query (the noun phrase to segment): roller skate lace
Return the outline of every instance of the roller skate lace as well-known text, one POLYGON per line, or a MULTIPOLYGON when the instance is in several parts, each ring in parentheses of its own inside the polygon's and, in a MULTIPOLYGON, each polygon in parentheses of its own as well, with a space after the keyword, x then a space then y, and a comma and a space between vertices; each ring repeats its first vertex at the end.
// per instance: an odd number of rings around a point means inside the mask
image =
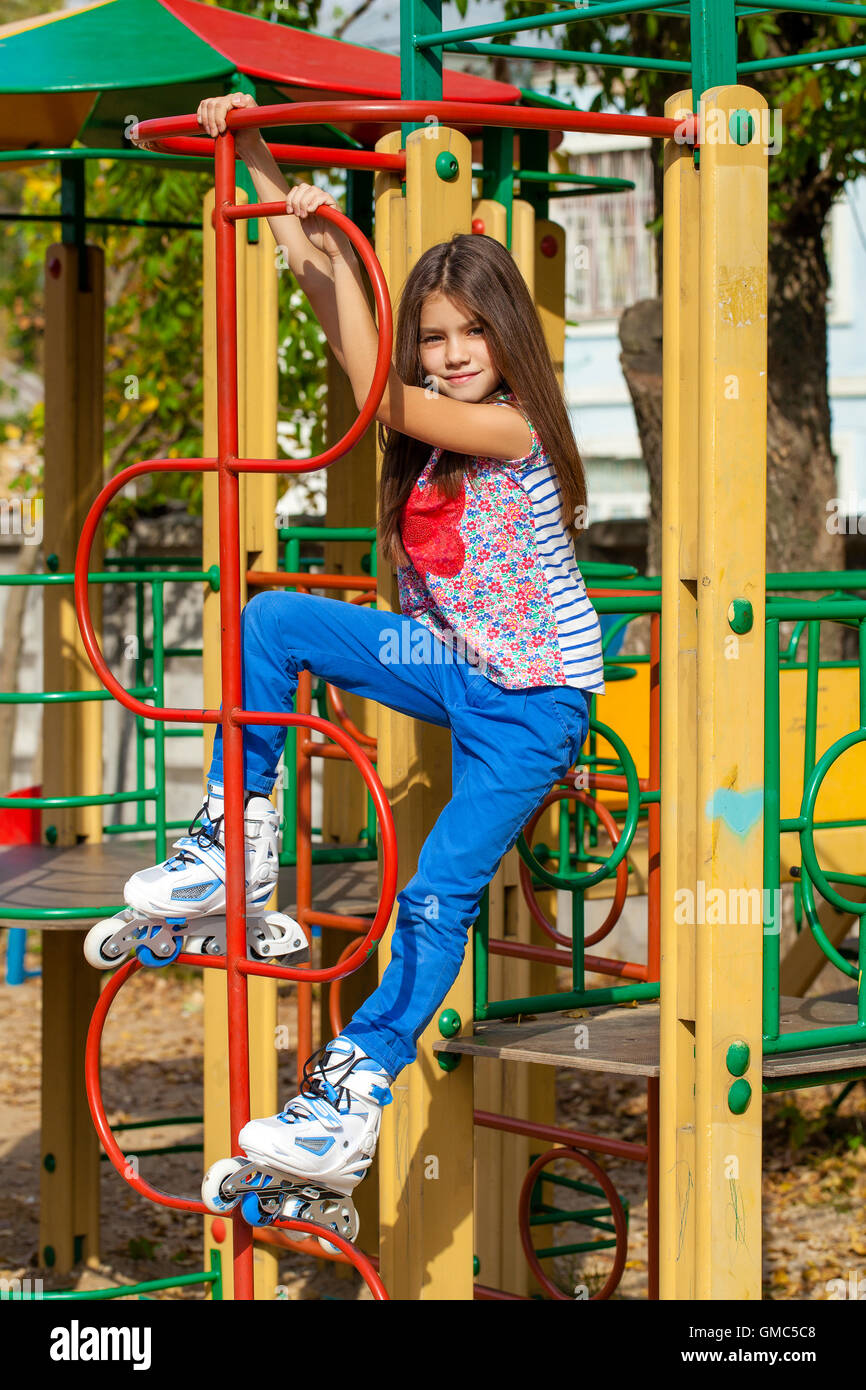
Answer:
POLYGON ((345 1088, 344 1083, 360 1062, 370 1060, 362 1056, 355 1056, 347 1066, 344 1058, 336 1060, 330 1066, 320 1061, 327 1055, 329 1043, 310 1056, 304 1064, 303 1077, 299 1088, 300 1094, 287 1104, 277 1117, 282 1123, 290 1124, 309 1119, 311 1112, 327 1119, 327 1111, 323 1114, 319 1107, 326 1105, 339 1114, 346 1114, 352 1109, 352 1096, 345 1088), (330 1080, 327 1072, 335 1074, 330 1080))
MULTIPOLYGON (((187 837, 181 843, 197 844, 201 848, 215 848, 224 852, 225 847, 222 836, 224 813, 211 819, 207 813, 207 802, 205 802, 188 826, 187 837), (196 826, 200 820, 201 824, 196 831, 196 826)), ((180 868, 197 863, 197 856, 187 848, 178 848, 178 852, 167 861, 165 866, 168 870, 175 867, 180 868)))

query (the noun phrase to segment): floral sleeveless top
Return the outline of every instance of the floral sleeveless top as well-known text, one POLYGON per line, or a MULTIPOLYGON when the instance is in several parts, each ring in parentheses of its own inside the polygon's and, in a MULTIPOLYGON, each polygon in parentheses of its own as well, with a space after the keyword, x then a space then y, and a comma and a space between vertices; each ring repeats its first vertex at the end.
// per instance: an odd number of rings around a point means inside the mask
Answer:
MULTIPOLYGON (((528 456, 508 461, 477 455, 456 499, 448 499, 429 478, 442 451, 434 449, 401 513, 400 535, 411 564, 397 569, 401 612, 421 623, 453 649, 455 641, 493 682, 507 689, 565 685, 600 694, 604 691, 601 631, 561 519, 559 481, 531 422, 527 419, 533 442, 528 456)), ((517 404, 513 392, 501 392, 496 403, 512 409, 506 402, 517 404)))

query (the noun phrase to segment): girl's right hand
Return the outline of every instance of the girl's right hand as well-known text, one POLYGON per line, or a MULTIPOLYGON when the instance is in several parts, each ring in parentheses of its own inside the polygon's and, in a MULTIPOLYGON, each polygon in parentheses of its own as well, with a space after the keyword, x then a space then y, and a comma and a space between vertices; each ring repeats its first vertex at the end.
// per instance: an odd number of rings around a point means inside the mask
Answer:
POLYGON ((296 215, 310 244, 333 260, 340 258, 351 260, 353 253, 352 245, 345 233, 332 222, 316 215, 316 208, 325 205, 340 210, 336 201, 331 194, 313 185, 299 183, 289 190, 286 200, 287 213, 296 215))
MULTIPOLYGON (((214 137, 227 131, 226 115, 229 110, 256 107, 257 103, 251 94, 240 92, 236 92, 226 96, 203 99, 199 105, 196 115, 199 123, 207 134, 214 137)), ((240 135, 255 136, 260 132, 250 129, 236 134, 240 135)))

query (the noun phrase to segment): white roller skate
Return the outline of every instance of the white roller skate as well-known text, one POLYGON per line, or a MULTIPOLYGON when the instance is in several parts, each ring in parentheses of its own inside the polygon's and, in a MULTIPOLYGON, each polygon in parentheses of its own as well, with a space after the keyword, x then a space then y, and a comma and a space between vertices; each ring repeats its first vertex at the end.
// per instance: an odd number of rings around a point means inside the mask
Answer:
MULTIPOLYGON (((383 1108, 391 1102, 391 1075, 342 1034, 307 1059, 301 1090, 276 1116, 251 1121, 240 1131, 239 1140, 245 1156, 223 1159, 210 1167, 202 1183, 202 1199, 210 1210, 224 1215, 240 1203, 242 1216, 250 1225, 267 1225, 277 1219, 304 1220, 355 1242, 360 1224, 350 1194, 367 1173, 375 1151, 383 1108)), ((335 1246, 322 1236, 318 1240, 323 1249, 334 1252, 335 1246)), ((304 1240, 304 1233, 288 1231, 290 1238, 304 1240)))
MULTIPOLYGON (((208 799, 190 825, 188 835, 173 844, 177 853, 163 863, 136 873, 124 885, 124 896, 129 906, 114 917, 96 923, 85 937, 84 954, 89 964, 99 969, 113 969, 133 951, 146 966, 168 965, 184 950, 190 954, 223 955, 226 949, 224 819, 221 789, 210 785, 208 799)), ((247 950, 254 959, 275 960, 292 967, 309 959, 309 947, 301 926, 287 915, 263 910, 276 884, 279 864, 277 846, 279 816, 266 797, 248 793, 244 814, 246 871, 247 950)))

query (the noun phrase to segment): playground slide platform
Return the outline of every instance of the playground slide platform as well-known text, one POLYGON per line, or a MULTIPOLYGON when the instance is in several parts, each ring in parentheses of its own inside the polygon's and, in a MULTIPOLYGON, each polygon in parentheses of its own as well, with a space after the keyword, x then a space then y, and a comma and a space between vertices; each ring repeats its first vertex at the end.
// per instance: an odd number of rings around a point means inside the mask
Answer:
MULTIPOLYGON (((527 1062, 580 1071, 607 1072, 646 1078, 660 1076, 659 1045, 660 1004, 654 1001, 633 1005, 595 1007, 562 1014, 522 1017, 520 1021, 497 1020, 476 1023, 472 1034, 434 1043, 434 1051, 527 1062)), ((850 1044, 763 1057, 764 1082, 823 1074, 838 1074, 841 1081, 853 1070, 866 1070, 866 1045, 850 1044)), ((856 992, 852 990, 831 996, 803 998, 783 997, 781 1001, 781 1034, 857 1023, 856 992)))
MULTIPOLYGON (((122 891, 124 882, 134 873, 154 863, 153 840, 128 841, 113 839, 100 843, 61 847, 20 845, 0 847, 0 926, 57 931, 81 931, 123 906, 122 891), (24 920, 3 915, 2 909, 93 909, 93 914, 72 919, 24 920)), ((357 915, 374 915, 378 897, 377 866, 375 860, 344 864, 313 864, 313 901, 317 910, 357 915)), ((279 909, 290 914, 296 907, 296 868, 284 865, 279 874, 279 909)))

